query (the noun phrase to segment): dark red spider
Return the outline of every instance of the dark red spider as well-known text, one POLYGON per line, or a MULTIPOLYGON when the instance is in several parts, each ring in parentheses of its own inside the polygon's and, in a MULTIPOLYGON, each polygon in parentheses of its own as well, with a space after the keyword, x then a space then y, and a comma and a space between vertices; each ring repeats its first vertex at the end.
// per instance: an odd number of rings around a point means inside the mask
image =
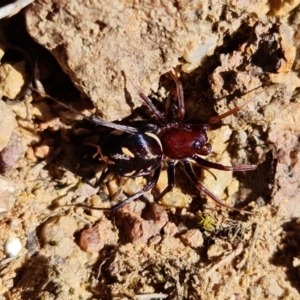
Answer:
POLYGON ((194 161, 197 165, 206 169, 210 168, 227 171, 247 171, 256 169, 258 164, 232 166, 228 166, 208 161, 199 156, 207 156, 211 151, 211 145, 208 141, 207 134, 210 124, 216 123, 225 118, 236 113, 244 107, 248 102, 225 113, 217 116, 211 117, 205 120, 189 119, 185 120, 184 94, 182 86, 178 79, 176 74, 170 73, 176 84, 176 91, 178 102, 178 109, 175 117, 170 121, 156 108, 148 97, 137 87, 132 83, 146 106, 151 110, 155 117, 157 124, 149 124, 142 128, 138 128, 104 121, 95 117, 88 117, 59 101, 51 97, 50 98, 76 112, 95 124, 110 128, 115 129, 103 139, 97 147, 102 160, 106 163, 107 169, 103 173, 102 179, 111 171, 118 175, 128 177, 137 177, 152 174, 153 176, 143 189, 126 199, 112 206, 111 210, 115 211, 130 202, 136 199, 155 186, 158 180, 161 170, 162 163, 167 162, 168 185, 154 200, 159 200, 173 188, 175 183, 175 164, 179 162, 182 164, 187 175, 198 190, 206 194, 210 197, 219 205, 231 209, 241 211, 227 205, 203 186, 194 171, 190 161, 194 161))

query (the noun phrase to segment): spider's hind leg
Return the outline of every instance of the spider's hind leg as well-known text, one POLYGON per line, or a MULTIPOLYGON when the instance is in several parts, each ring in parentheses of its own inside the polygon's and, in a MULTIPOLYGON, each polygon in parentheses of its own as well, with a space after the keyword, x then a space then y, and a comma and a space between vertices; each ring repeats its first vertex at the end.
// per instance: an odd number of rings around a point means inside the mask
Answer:
POLYGON ((146 186, 135 194, 124 200, 116 204, 111 207, 111 211, 116 211, 125 205, 131 202, 141 196, 145 193, 150 190, 155 186, 157 182, 161 171, 161 167, 158 167, 154 172, 153 176, 146 186))

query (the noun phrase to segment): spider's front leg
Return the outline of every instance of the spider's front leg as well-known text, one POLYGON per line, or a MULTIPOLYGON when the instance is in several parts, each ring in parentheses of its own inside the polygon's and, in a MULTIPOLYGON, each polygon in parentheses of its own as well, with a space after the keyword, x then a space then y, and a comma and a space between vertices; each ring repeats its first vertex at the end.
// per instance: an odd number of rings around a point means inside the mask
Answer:
POLYGON ((178 121, 183 121, 183 120, 185 116, 185 110, 184 95, 183 88, 181 83, 178 79, 178 77, 176 72, 175 70, 173 74, 172 70, 170 73, 172 77, 172 78, 175 82, 176 86, 176 95, 178 100, 178 104, 177 117, 178 121))
POLYGON ((196 155, 194 155, 193 154, 192 159, 196 161, 198 165, 199 165, 206 168, 211 168, 219 170, 230 171, 246 171, 255 170, 258 166, 260 162, 260 161, 256 164, 243 165, 229 166, 224 166, 224 165, 208 161, 196 155))
POLYGON ((218 204, 218 205, 235 211, 242 212, 249 214, 251 214, 250 212, 235 208, 226 204, 213 194, 207 189, 201 183, 198 179, 190 163, 187 159, 186 159, 182 161, 183 166, 187 175, 193 183, 198 190, 206 194, 207 195, 218 204))
MULTIPOLYGON (((251 98, 240 105, 222 114, 217 115, 204 120, 203 119, 201 120, 194 118, 192 118, 188 119, 186 123, 195 124, 212 124, 217 123, 223 119, 227 117, 235 114, 245 107, 249 102, 253 101, 254 98, 251 98)), ((247 94, 255 91, 262 87, 260 86, 257 87, 249 91, 247 94)))

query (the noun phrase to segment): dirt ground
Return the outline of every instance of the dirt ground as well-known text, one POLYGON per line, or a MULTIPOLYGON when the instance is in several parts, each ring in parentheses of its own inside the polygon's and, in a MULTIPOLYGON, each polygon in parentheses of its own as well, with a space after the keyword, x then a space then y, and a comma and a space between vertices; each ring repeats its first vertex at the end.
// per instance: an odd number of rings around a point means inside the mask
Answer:
POLYGON ((222 300, 261 299, 300 299, 300 98, 299 93, 300 49, 300 1, 152 1, 98 0, 92 1, 36 0, 14 16, 0 20, 0 172, 0 299, 218 299, 222 300), (176 70, 184 92, 186 119, 207 120, 241 105, 241 110, 211 126, 208 135, 213 151, 204 159, 224 165, 258 164, 256 171, 236 172, 201 168, 193 163, 199 181, 222 202, 241 211, 220 207, 206 194, 199 192, 189 179, 180 163, 176 165, 175 187, 158 202, 153 200, 167 185, 166 157, 158 183, 154 188, 114 213, 102 210, 136 193, 146 185, 152 176, 128 178, 111 173, 99 184, 105 165, 99 158, 96 147, 111 130, 95 124, 89 116, 136 127, 155 123, 155 119, 143 105, 134 84, 147 95, 158 109, 171 115, 175 110, 176 87, 170 72, 176 70))

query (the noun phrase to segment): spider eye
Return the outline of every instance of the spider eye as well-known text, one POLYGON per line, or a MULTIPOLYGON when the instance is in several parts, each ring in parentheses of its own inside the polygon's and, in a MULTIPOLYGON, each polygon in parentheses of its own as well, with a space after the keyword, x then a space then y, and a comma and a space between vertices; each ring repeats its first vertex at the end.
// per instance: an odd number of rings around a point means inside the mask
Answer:
POLYGON ((203 146, 201 142, 199 140, 195 140, 193 144, 193 147, 196 149, 201 149, 202 145, 203 146))

